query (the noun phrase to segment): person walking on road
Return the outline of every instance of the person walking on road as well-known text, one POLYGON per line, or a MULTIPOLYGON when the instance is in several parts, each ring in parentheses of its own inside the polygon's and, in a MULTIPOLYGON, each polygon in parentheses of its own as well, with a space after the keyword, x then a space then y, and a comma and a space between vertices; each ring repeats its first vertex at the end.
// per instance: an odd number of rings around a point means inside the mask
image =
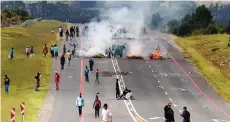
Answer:
POLYGON ((181 115, 183 118, 183 122, 190 122, 190 114, 187 110, 187 107, 184 107, 183 110, 184 110, 182 114, 181 115))
POLYGON ((43 49, 43 55, 45 58, 48 52, 48 49, 46 43, 43 49))
POLYGON ((54 57, 54 46, 52 45, 51 44, 50 51, 52 58, 54 57))
POLYGON ((59 88, 60 76, 56 70, 55 72, 55 80, 56 86, 56 90, 59 90, 59 88))
POLYGON ((82 115, 82 107, 84 107, 84 97, 83 99, 81 92, 79 97, 77 97, 76 103, 76 107, 78 107, 79 113, 79 117, 83 116, 82 115))
POLYGON ((93 108, 95 108, 95 118, 97 118, 98 117, 99 119, 99 111, 101 107, 101 101, 99 100, 97 94, 96 97, 94 101, 93 108))
POLYGON ((165 106, 164 109, 164 115, 166 120, 164 121, 167 122, 175 122, 174 117, 174 112, 171 107, 171 103, 167 103, 169 104, 165 106))
POLYGON ((39 86, 40 88, 40 83, 41 73, 39 71, 34 78, 35 78, 35 91, 38 91, 39 86))
POLYGON ((58 54, 58 48, 56 44, 55 44, 53 48, 54 52, 54 55, 57 60, 58 54))
POLYGON ((14 48, 12 47, 9 54, 9 58, 12 59, 13 59, 14 55, 14 48))
POLYGON ((94 61, 92 57, 91 57, 89 61, 90 71, 93 71, 94 61))
POLYGON ((66 31, 65 35, 66 37, 66 41, 68 41, 68 36, 69 38, 70 34, 67 28, 66 31))
POLYGON ((62 70, 64 70, 65 61, 65 57, 63 53, 60 59, 61 69, 62 70))
POLYGON ((85 81, 88 82, 89 82, 89 76, 88 75, 89 71, 87 65, 85 68, 84 74, 85 72, 85 81))
POLYGON ((34 56, 34 50, 33 46, 31 46, 30 51, 30 57, 34 56))
POLYGON ((70 50, 69 49, 67 53, 66 53, 68 61, 68 66, 70 66, 71 56, 70 50))
POLYGON ((95 83, 100 83, 99 80, 99 70, 97 68, 96 71, 95 83))
POLYGON ((64 44, 63 49, 63 53, 65 56, 66 52, 66 46, 64 44))
POLYGON ((108 109, 108 105, 106 103, 103 105, 102 114, 102 122, 112 122, 112 112, 108 109))
POLYGON ((120 96, 119 84, 118 77, 116 80, 116 98, 119 98, 120 96))
POLYGON ((9 89, 8 91, 9 88, 10 80, 7 75, 5 75, 4 84, 5 88, 5 92, 8 93, 9 89))

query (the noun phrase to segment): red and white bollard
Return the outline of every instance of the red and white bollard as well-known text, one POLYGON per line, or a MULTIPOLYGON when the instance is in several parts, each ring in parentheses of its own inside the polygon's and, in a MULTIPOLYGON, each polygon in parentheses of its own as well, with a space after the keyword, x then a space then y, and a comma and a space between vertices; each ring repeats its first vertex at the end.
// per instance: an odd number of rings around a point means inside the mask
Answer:
POLYGON ((24 117, 25 107, 25 103, 23 101, 20 105, 22 118, 22 122, 24 122, 24 117))
POLYGON ((15 122, 15 115, 16 111, 15 113, 15 108, 12 108, 11 111, 11 122, 15 122))

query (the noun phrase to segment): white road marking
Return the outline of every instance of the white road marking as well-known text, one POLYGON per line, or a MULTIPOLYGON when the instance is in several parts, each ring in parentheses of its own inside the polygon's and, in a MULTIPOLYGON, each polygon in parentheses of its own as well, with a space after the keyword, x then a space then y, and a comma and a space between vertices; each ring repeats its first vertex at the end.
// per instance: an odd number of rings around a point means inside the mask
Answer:
POLYGON ((160 83, 159 79, 158 82, 159 83, 160 83))
POLYGON ((153 76, 158 77, 156 75, 153 76))
POLYGON ((131 109, 130 107, 130 111, 133 111, 132 107, 131 109))
POLYGON ((173 101, 171 100, 173 99, 169 98, 170 101, 173 101))
POLYGON ((217 122, 230 122, 230 121, 226 120, 214 119, 212 119, 212 121, 217 122))
POLYGON ((174 104, 173 103, 174 107, 178 107, 176 106, 178 105, 174 104))
POLYGON ((165 92, 166 95, 169 95, 167 94, 169 93, 165 92))
POLYGON ((150 64, 149 67, 150 68, 151 68, 150 64))
POLYGON ((154 72, 153 69, 152 72, 154 72))
POLYGON ((127 104, 130 105, 129 101, 127 104))
MULTIPOLYGON (((143 120, 144 121, 149 122, 143 118, 138 114, 133 105, 130 99, 129 101, 136 115, 137 116, 143 120)), ((125 83, 122 75, 120 75, 120 77, 125 87, 125 83)), ((118 71, 120 71, 119 65, 117 65, 118 71)), ((117 59, 115 57, 115 59, 117 63, 117 59)), ((124 100, 125 102, 126 104, 126 100, 124 100)), ((136 118, 135 121, 136 122, 136 118)), ((115 70, 116 72, 116 69, 115 70)), ((117 75, 117 77, 118 77, 118 76, 117 75)), ((120 89, 121 91, 121 88, 120 89)), ((127 107, 128 109, 128 106, 127 107)))
MULTIPOLYGON (((126 101, 124 100, 123 100, 128 111, 130 115, 135 122, 137 122, 137 121, 134 116, 131 112, 128 106, 126 101)), ((116 68, 115 67, 113 59, 111 57, 111 59, 113 66, 115 72, 117 72, 116 68)), ((121 87, 119 87, 120 91, 122 90, 121 87)), ((119 78, 117 74, 116 76, 118 78, 119 78)), ((120 84, 120 82, 118 83, 120 84)), ((119 85, 119 86, 120 86, 121 85, 119 85)))
POLYGON ((180 113, 183 113, 181 112, 183 111, 179 110, 180 113))
POLYGON ((164 118, 162 117, 152 117, 154 118, 148 118, 150 119, 154 119, 152 120, 164 118))
POLYGON ((72 78, 72 76, 69 76, 69 78, 72 78))

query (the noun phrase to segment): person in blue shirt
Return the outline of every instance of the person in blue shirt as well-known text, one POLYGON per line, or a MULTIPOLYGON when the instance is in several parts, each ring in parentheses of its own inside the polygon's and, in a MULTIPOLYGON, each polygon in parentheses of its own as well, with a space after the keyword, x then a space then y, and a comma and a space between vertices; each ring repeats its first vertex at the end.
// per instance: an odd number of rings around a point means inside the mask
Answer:
POLYGON ((13 59, 14 52, 14 48, 12 47, 9 54, 9 58, 12 59, 13 59))
POLYGON ((54 51, 54 55, 56 59, 58 56, 58 48, 56 44, 55 44, 53 49, 54 51))
POLYGON ((85 72, 85 81, 88 82, 89 82, 89 75, 88 77, 89 70, 87 66, 85 68, 84 74, 85 72))
POLYGON ((90 71, 93 71, 94 61, 92 57, 91 57, 89 61, 90 71))

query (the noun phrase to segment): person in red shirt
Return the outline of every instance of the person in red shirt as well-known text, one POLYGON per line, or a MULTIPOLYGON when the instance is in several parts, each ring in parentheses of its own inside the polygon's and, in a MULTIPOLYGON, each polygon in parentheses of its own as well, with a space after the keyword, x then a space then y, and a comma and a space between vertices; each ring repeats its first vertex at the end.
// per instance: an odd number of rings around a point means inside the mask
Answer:
POLYGON ((59 84, 60 76, 56 70, 55 72, 55 80, 56 86, 56 90, 59 90, 59 84))

